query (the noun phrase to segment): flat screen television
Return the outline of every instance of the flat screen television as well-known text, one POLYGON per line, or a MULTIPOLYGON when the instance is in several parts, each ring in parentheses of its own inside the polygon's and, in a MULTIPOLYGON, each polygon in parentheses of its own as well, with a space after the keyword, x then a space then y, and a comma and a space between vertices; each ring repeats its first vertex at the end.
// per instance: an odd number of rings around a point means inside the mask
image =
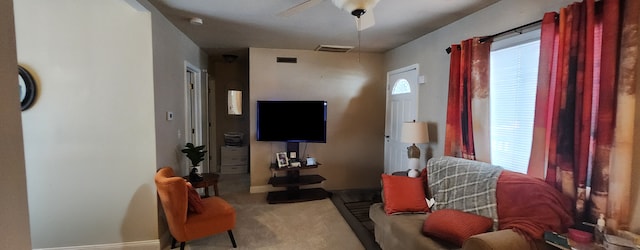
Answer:
POLYGON ((257 101, 257 141, 264 141, 306 142, 326 143, 327 109, 327 101, 257 101))

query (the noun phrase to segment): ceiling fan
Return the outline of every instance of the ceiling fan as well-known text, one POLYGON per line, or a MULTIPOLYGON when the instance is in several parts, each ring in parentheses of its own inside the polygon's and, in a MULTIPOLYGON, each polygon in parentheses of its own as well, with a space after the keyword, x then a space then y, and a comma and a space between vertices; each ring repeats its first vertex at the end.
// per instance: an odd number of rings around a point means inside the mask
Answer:
MULTIPOLYGON (((355 18, 358 30, 359 31, 372 27, 375 23, 373 12, 373 9, 380 0, 331 0, 335 6, 352 14, 355 18)), ((278 16, 287 17, 291 16, 310 8, 326 0, 307 0, 290 8, 284 11, 279 13, 278 16)))

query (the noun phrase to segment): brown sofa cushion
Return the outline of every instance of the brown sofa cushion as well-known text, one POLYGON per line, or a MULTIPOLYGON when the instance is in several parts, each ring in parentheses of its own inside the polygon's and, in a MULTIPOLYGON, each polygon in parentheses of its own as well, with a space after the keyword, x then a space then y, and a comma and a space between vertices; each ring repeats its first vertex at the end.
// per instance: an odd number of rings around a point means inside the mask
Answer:
POLYGON ((403 176, 397 176, 382 174, 383 194, 386 214, 407 213, 418 212, 423 213, 429 211, 425 198, 422 179, 420 178, 414 178, 403 176))
POLYGON ((441 209, 430 214, 424 222, 422 231, 424 235, 431 236, 456 244, 457 246, 461 246, 465 240, 474 235, 487 232, 492 227, 493 223, 491 219, 486 217, 451 209, 441 209))

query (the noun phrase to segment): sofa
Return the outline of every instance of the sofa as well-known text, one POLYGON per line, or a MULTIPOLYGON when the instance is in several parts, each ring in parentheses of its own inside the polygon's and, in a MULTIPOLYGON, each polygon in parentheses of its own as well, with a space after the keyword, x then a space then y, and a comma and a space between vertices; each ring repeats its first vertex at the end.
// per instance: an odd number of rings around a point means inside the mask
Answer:
POLYGON ((542 241, 544 231, 566 232, 573 223, 573 219, 570 200, 541 180, 521 174, 512 172, 490 164, 447 156, 430 159, 418 178, 382 175, 382 192, 383 202, 373 204, 369 210, 369 216, 374 224, 375 239, 382 249, 547 249, 554 249, 542 241), (430 207, 425 198, 431 199, 436 203, 430 207), (482 221, 483 228, 477 228, 475 221, 482 221), (423 206, 420 198, 425 201, 423 206))

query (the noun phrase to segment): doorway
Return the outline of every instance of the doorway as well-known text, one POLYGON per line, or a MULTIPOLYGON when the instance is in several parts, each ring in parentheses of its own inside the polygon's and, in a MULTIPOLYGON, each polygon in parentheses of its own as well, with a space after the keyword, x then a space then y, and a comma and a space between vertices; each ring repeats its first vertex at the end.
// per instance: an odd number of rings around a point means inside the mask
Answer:
MULTIPOLYGON (((203 74, 201 70, 193 65, 185 61, 185 125, 185 143, 192 143, 197 146, 203 145, 204 138, 203 125, 208 119, 204 119, 203 115, 206 114, 207 106, 203 105, 206 101, 207 96, 204 96, 204 102, 203 99, 203 89, 207 89, 206 72, 204 73, 205 77, 203 79, 203 74)), ((208 170, 209 166, 208 161, 204 160, 197 168, 199 173, 203 173, 203 170, 208 170)), ((186 169, 190 169, 191 163, 186 160, 186 169)), ((208 153, 211 149, 205 149, 208 151, 205 160, 209 157, 208 153)))
POLYGON ((399 171, 404 171, 408 169, 408 164, 407 149, 408 143, 402 143, 400 140, 402 123, 417 120, 418 114, 418 65, 416 64, 410 66, 391 71, 387 73, 387 86, 385 126, 384 161, 384 173, 389 174, 399 171))

